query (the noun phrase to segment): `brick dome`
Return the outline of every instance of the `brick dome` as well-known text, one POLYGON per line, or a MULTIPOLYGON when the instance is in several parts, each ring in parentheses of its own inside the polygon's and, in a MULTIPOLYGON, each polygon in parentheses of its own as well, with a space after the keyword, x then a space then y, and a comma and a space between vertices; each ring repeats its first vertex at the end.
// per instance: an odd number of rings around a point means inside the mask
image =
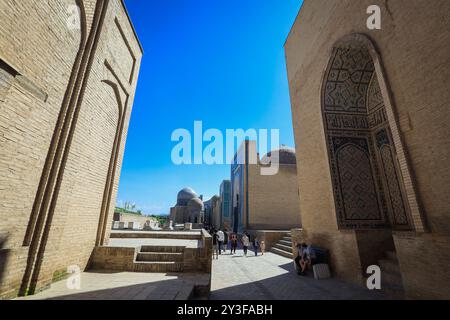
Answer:
POLYGON ((198 197, 197 193, 192 189, 190 188, 184 188, 178 193, 177 200, 177 205, 180 206, 187 206, 190 200, 198 197))
POLYGON ((278 151, 279 155, 279 164, 296 164, 296 153, 294 148, 287 147, 283 147, 274 150, 264 155, 261 161, 264 164, 270 164, 271 160, 270 157, 273 155, 271 154, 278 151))

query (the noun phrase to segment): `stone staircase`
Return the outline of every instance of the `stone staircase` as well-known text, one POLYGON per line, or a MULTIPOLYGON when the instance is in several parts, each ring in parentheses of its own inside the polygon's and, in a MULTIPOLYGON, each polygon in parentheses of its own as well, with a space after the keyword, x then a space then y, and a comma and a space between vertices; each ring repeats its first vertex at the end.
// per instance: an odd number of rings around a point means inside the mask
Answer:
POLYGON ((183 272, 184 258, 184 251, 185 247, 167 246, 142 246, 136 256, 134 263, 135 272, 153 272, 157 273, 178 272, 183 272))
POLYGON ((292 240, 291 233, 287 232, 277 243, 273 245, 270 251, 275 254, 283 256, 287 258, 293 259, 294 257, 292 251, 292 240))
POLYGON ((381 288, 383 292, 392 297, 399 299, 404 298, 405 295, 402 280, 401 274, 397 258, 396 253, 392 251, 385 252, 385 257, 379 260, 378 264, 381 270, 381 288))

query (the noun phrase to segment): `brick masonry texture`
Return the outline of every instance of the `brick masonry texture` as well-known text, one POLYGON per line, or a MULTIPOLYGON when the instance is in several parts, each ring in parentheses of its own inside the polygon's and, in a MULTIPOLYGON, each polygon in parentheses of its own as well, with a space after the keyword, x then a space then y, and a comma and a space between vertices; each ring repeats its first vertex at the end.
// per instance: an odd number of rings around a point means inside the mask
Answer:
POLYGON ((296 175, 296 165, 280 164, 278 173, 275 175, 261 175, 261 164, 249 165, 248 191, 249 213, 249 228, 254 230, 263 229, 288 230, 292 228, 301 226, 298 189, 296 175))
MULTIPOLYGON (((71 0, 27 1, 4 0, 0 4, 0 87, 0 243, 1 271, 0 278, 0 296, 12 296, 16 294, 21 283, 26 265, 29 249, 24 240, 55 129, 78 53, 84 44, 81 30, 68 28, 69 6, 83 3, 85 17, 82 21, 87 35, 91 32, 97 4, 96 0, 86 0, 79 2, 71 0)), ((107 215, 107 231, 111 225, 123 154, 141 59, 143 53, 121 0, 110 0, 108 4, 92 63, 85 75, 89 75, 74 132, 69 135, 71 143, 66 162, 62 170, 62 180, 57 195, 57 199, 38 278, 38 287, 44 286, 50 282, 55 271, 64 270, 70 265, 78 265, 84 270, 95 245, 102 204, 106 199, 110 203, 107 215), (109 173, 115 143, 118 149, 114 175, 109 173), (105 197, 105 184, 113 176, 111 196, 105 197), (123 130, 119 130, 119 120, 123 121, 123 130), (119 131, 120 143, 114 141, 119 131)), ((108 230, 104 237, 106 242, 109 236, 108 230)))
POLYGON ((450 75, 450 33, 443 31, 449 29, 450 2, 443 0, 432 1, 415 0, 413 5, 407 0, 391 1, 305 0, 301 11, 295 22, 285 45, 296 143, 300 197, 300 206, 303 230, 293 230, 293 240, 305 239, 331 250, 333 269, 337 275, 357 282, 361 281, 363 268, 360 258, 368 255, 358 243, 371 237, 367 234, 359 234, 355 231, 338 229, 331 177, 321 109, 321 92, 324 75, 335 43, 346 35, 357 33, 365 34, 372 40, 380 56, 392 102, 393 114, 388 116, 399 156, 399 165, 403 170, 408 167, 412 177, 403 176, 414 223, 414 231, 405 232, 393 231, 393 238, 407 296, 413 298, 450 298, 450 258, 448 254, 450 245, 450 200, 448 196, 450 188, 450 111, 448 107, 450 75), (369 31, 366 26, 368 5, 378 4, 382 11, 382 30, 369 31), (415 191, 418 207, 414 207, 411 195, 415 191), (399 142, 403 148, 404 156, 399 151, 399 142), (398 138, 394 131, 398 127, 398 138))
MULTIPOLYGON (((154 245, 150 246, 142 245, 131 247, 119 247, 99 246, 94 249, 90 262, 90 268, 97 270, 137 271, 158 272, 166 272, 170 271, 185 272, 192 272, 210 274, 212 266, 212 236, 204 230, 200 232, 195 234, 195 238, 198 242, 198 246, 194 248, 185 246, 161 245, 154 245), (142 265, 142 261, 172 261, 176 262, 177 270, 167 270, 168 266, 155 264, 149 265, 142 265), (151 253, 148 259, 140 260, 140 254, 144 255, 150 251, 151 253), (162 253, 180 253, 180 257, 166 256, 162 253), (155 260, 155 251, 160 255, 155 260), (144 270, 139 268, 147 268, 144 270)), ((178 233, 179 239, 193 239, 188 233, 178 233)), ((158 233, 147 233, 148 237, 156 239, 160 238, 158 233)), ((121 233, 123 238, 133 238, 132 234, 121 233)), ((170 244, 170 239, 175 239, 176 233, 169 233, 173 236, 167 239, 167 243, 170 244)), ((137 231, 135 234, 140 235, 137 231)))

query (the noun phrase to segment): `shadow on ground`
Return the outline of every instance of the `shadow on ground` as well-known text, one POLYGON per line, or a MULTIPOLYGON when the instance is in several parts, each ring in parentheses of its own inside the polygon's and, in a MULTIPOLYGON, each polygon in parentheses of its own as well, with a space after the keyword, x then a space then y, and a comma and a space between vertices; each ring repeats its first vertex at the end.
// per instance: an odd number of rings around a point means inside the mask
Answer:
POLYGON ((195 294, 198 283, 202 284, 205 280, 203 275, 190 274, 134 273, 129 272, 99 271, 82 272, 79 289, 70 290, 77 284, 76 278, 71 278, 52 284, 51 288, 35 295, 23 298, 27 300, 186 300, 190 298, 195 294))
MULTIPOLYGON (((240 256, 232 256, 228 258, 233 262, 236 273, 242 271, 248 274, 248 282, 237 285, 232 285, 212 291, 209 299, 216 300, 224 300, 228 299, 235 300, 387 300, 390 298, 378 291, 372 291, 360 286, 337 279, 315 280, 311 274, 307 276, 298 276, 293 262, 285 263, 280 265, 272 264, 270 267, 277 271, 278 275, 261 279, 251 273, 255 266, 256 259, 261 259, 261 256, 257 257, 250 254, 247 258, 240 256)), ((223 276, 219 281, 225 282, 223 276)), ((271 260, 265 260, 264 263, 266 263, 271 260)), ((214 282, 214 272, 213 274, 213 284, 214 282)))

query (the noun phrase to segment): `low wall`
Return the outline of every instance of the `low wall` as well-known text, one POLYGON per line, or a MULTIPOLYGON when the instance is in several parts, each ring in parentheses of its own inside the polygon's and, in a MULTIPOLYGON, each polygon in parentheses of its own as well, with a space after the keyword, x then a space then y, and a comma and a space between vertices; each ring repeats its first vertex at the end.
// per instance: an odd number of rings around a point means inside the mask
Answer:
POLYGON ((125 226, 125 228, 128 228, 128 224, 131 222, 140 224, 140 229, 144 229, 144 225, 148 224, 153 228, 158 226, 159 224, 157 220, 153 217, 143 216, 138 214, 122 213, 115 213, 114 216, 113 227, 114 229, 114 224, 115 222, 120 223, 118 222, 123 222, 125 226))
MULTIPOLYGON (((140 250, 140 246, 136 247, 112 247, 103 246, 95 248, 91 257, 89 269, 102 269, 126 271, 135 271, 135 259, 137 254, 140 250)), ((199 248, 184 247, 183 272, 193 272, 206 273, 210 274, 212 269, 212 236, 203 229, 200 232, 190 235, 185 232, 178 235, 177 239, 193 239, 192 236, 199 240, 199 248)), ((144 238, 134 236, 137 234, 143 234, 139 232, 131 233, 116 233, 119 237, 126 238, 144 238)), ((147 233, 147 238, 151 238, 150 235, 155 235, 155 233, 147 233)), ((172 235, 171 239, 175 239, 175 233, 171 233, 172 235)), ((156 233, 161 236, 164 233, 156 233)))
POLYGON ((210 234, 203 229, 201 232, 201 240, 199 248, 185 248, 184 253, 184 271, 189 272, 198 272, 211 273, 212 267, 212 238, 210 234))
POLYGON ((134 271, 134 264, 136 253, 136 248, 109 247, 96 247, 93 251, 89 265, 89 269, 97 269, 117 271, 127 271, 131 272, 134 271))
POLYGON ((126 231, 122 230, 120 231, 112 231, 110 237, 111 238, 120 239, 131 238, 136 239, 140 238, 168 239, 179 239, 194 240, 198 240, 202 239, 202 236, 200 230, 196 230, 191 232, 187 231, 180 232, 174 231, 173 232, 167 231, 126 231))

